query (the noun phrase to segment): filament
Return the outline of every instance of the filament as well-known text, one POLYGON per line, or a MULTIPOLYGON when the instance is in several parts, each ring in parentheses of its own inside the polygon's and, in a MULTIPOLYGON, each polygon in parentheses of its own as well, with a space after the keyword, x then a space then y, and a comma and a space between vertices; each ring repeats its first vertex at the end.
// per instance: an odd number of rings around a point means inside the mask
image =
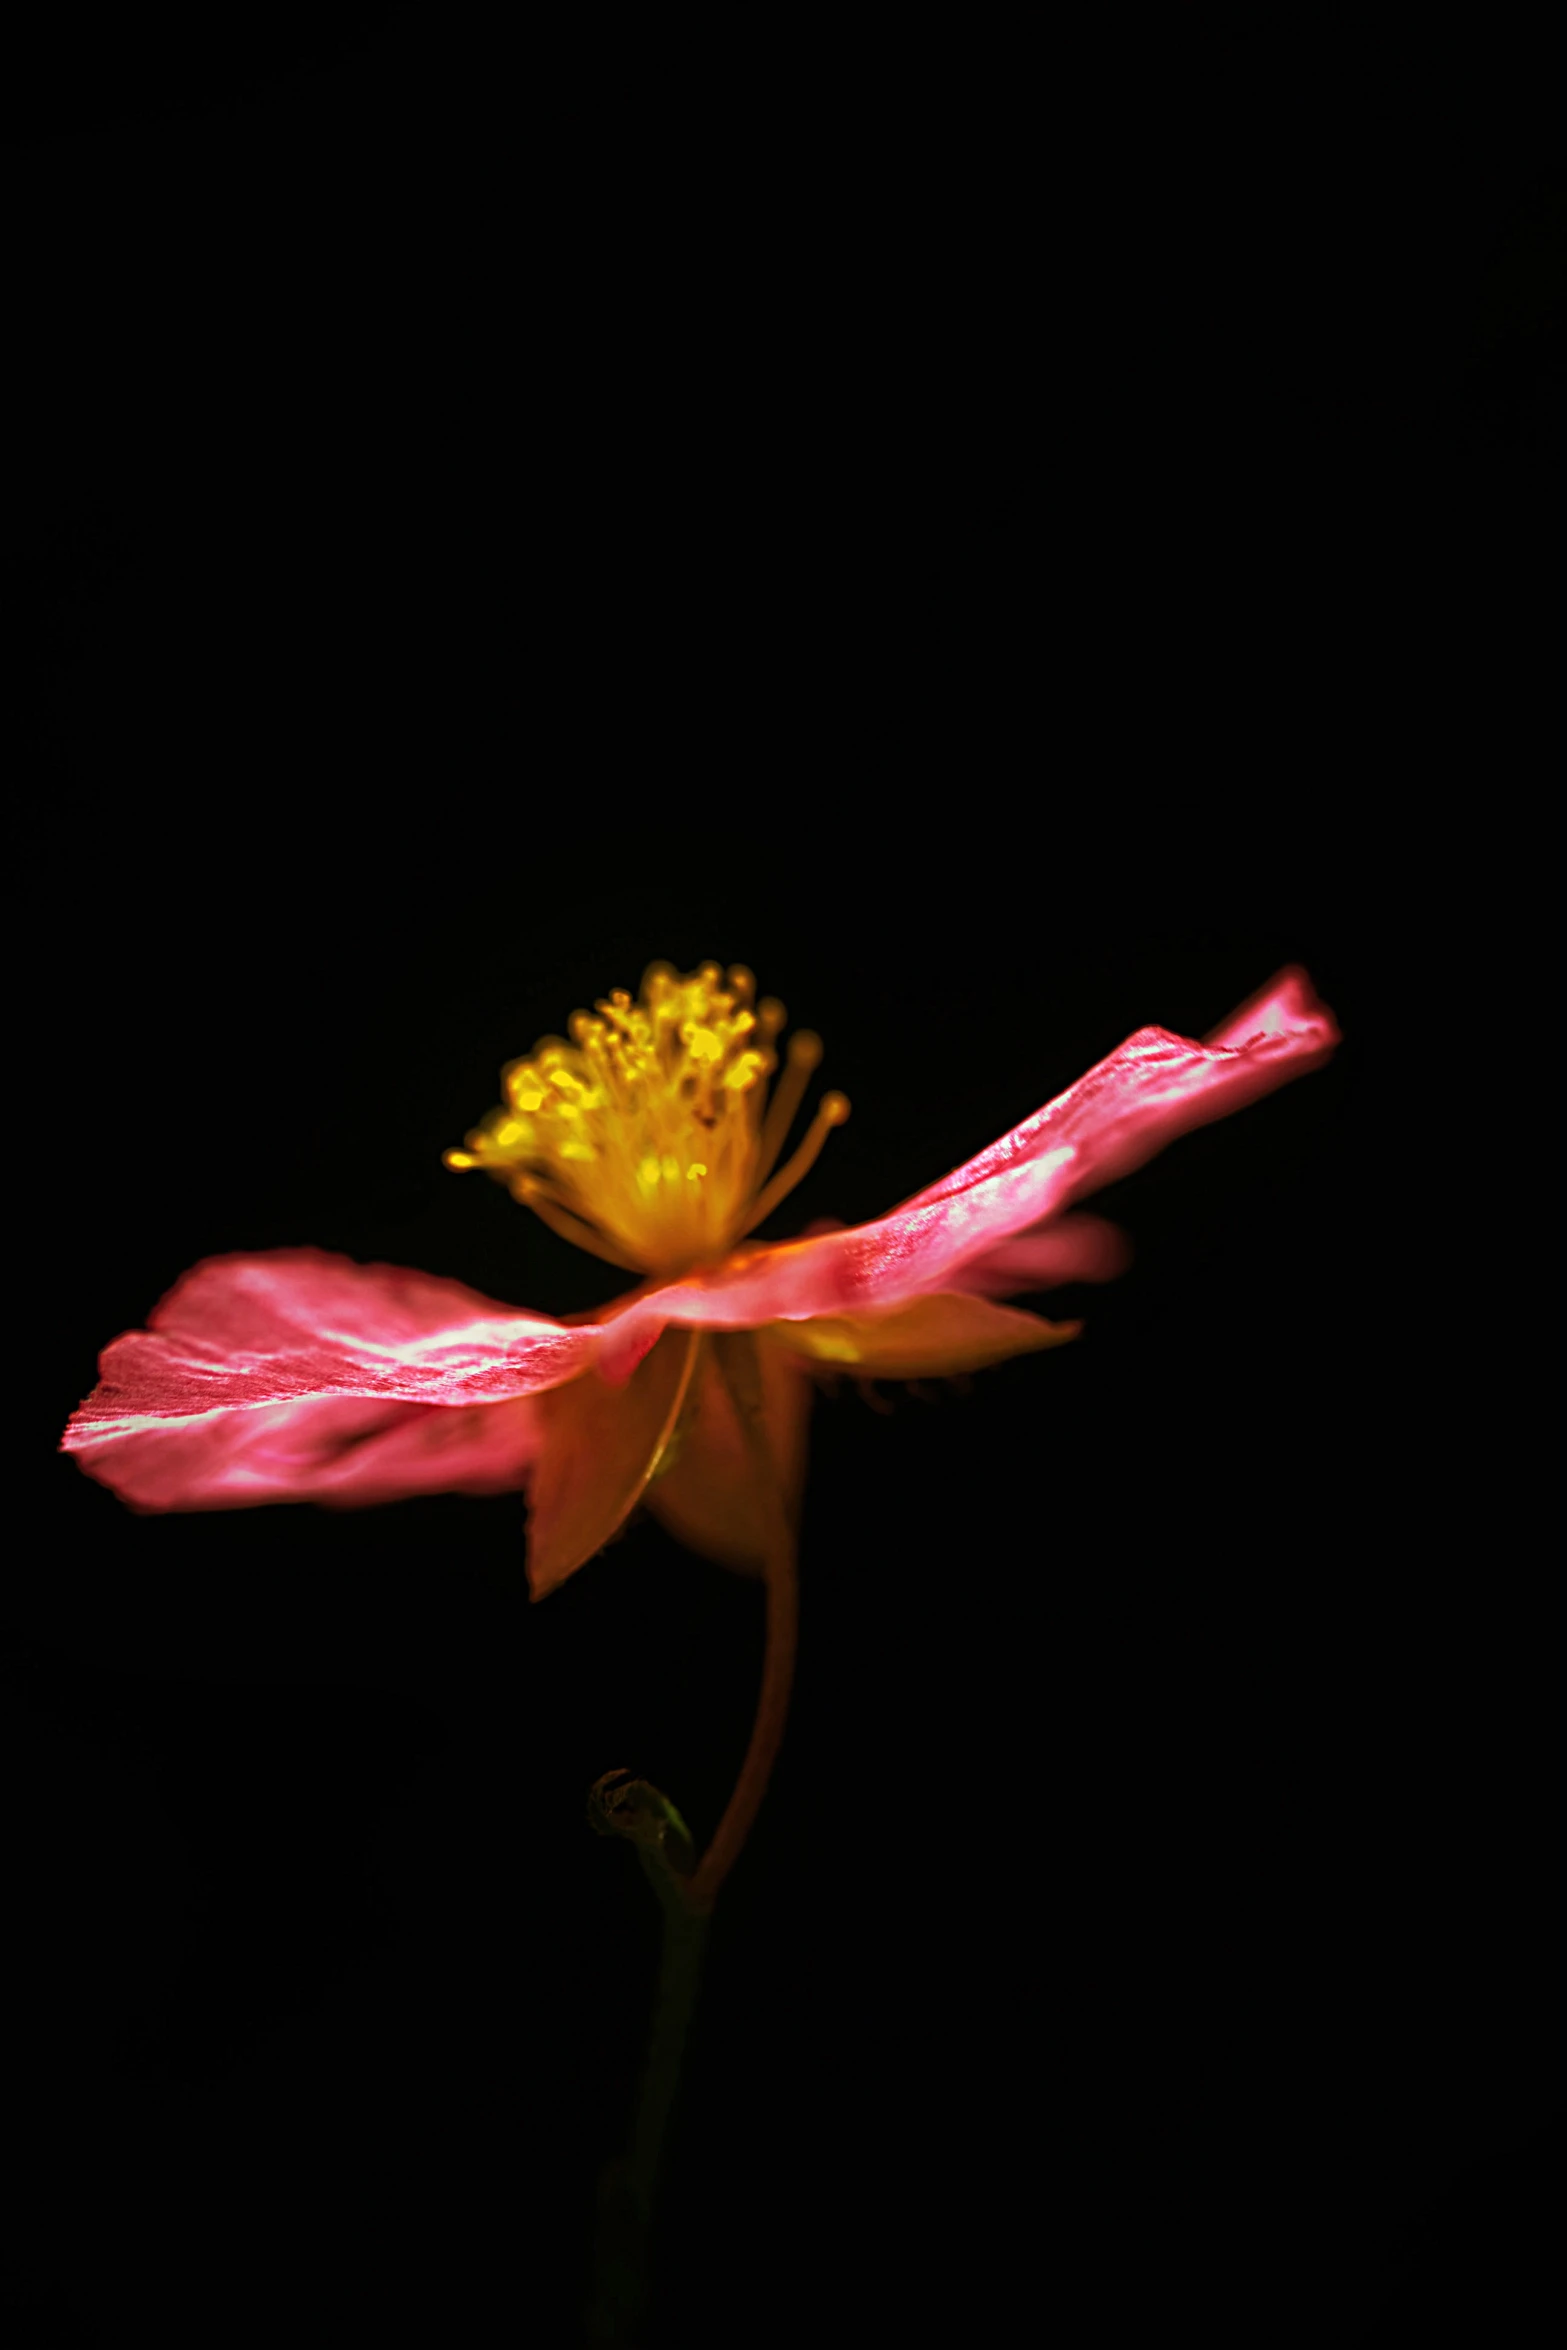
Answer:
POLYGON ((737 1239, 752 1231, 800 1181, 818 1157, 829 1132, 848 1118, 850 1105, 841 1092, 829 1092, 823 1099, 803 1140, 785 1165, 749 1204, 744 1220, 735 1235, 737 1239))
POLYGON ((551 1229, 574 1245, 620 1269, 634 1272, 640 1269, 614 1250, 591 1226, 555 1201, 537 1180, 524 1177, 514 1187, 514 1196, 527 1206, 551 1229))
POLYGON ((770 1174, 796 1113, 811 1074, 822 1058, 823 1048, 820 1038, 811 1030, 800 1030, 791 1040, 787 1050, 785 1068, 774 1088, 759 1135, 753 1185, 759 1189, 770 1174))

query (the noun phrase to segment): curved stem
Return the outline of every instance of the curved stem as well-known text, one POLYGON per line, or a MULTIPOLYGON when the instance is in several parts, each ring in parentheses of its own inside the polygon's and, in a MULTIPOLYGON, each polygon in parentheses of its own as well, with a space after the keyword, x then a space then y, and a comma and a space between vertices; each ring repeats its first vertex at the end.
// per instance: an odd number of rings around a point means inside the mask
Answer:
POLYGON ((727 1349, 714 1349, 758 1472, 777 1501, 764 1564, 766 1596, 765 1649, 757 1710, 745 1759, 727 1806, 701 1860, 685 1888, 687 1903, 700 1914, 710 1912, 721 1884, 743 1846, 766 1791, 786 1723, 794 1676, 798 1628, 798 1584, 795 1537, 764 1431, 754 1355, 738 1366, 727 1349))
POLYGON ((708 1913, 724 1879, 743 1846, 764 1797, 784 1731, 792 1688, 797 1645, 798 1592, 793 1543, 784 1533, 770 1548, 766 1568, 766 1628, 762 1683, 748 1749, 729 1802, 689 1884, 687 1898, 693 1909, 708 1913))

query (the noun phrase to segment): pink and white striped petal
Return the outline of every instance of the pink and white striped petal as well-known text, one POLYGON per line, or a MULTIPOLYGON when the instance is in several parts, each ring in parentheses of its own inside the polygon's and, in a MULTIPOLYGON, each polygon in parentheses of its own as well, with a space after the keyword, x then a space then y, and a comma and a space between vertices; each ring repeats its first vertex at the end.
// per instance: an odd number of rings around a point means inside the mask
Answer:
POLYGON ((308 1248, 207 1258, 186 1273, 153 1309, 145 1329, 121 1334, 100 1355, 100 1382, 71 1418, 59 1449, 75 1454, 82 1469, 140 1510, 204 1509, 295 1499, 356 1504, 433 1491, 497 1492, 523 1484, 540 1444, 536 1395, 575 1377, 594 1360, 600 1333, 499 1304, 455 1281, 308 1248))

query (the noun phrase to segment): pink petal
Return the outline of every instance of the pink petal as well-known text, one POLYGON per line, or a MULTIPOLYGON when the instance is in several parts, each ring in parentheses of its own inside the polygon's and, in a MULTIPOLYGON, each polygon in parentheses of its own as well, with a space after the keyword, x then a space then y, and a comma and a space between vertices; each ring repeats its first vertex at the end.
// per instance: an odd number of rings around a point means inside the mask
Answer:
POLYGON ((1051 1202, 1051 1212, 1135 1170, 1183 1133, 1230 1114, 1325 1062, 1341 1039, 1331 1012, 1317 997, 1302 966, 1285 966, 1198 1043, 1157 1027, 1139 1029, 1064 1093, 956 1171, 901 1204, 894 1216, 956 1194, 1068 1145, 1078 1157, 1078 1173, 1060 1187, 1065 1197, 1051 1202))
POLYGON ((183 1276, 149 1315, 148 1329, 120 1335, 100 1355, 100 1383, 72 1417, 60 1445, 84 1470, 140 1510, 213 1508, 298 1498, 355 1505, 430 1491, 497 1492, 521 1486, 540 1445, 535 1395, 572 1378, 595 1359, 600 1333, 498 1304, 457 1282, 387 1265, 367 1266, 317 1249, 207 1258, 183 1276))
MULTIPOLYGON (((1060 1217, 1074 1202, 1135 1170, 1181 1134, 1229 1114, 1325 1062, 1340 1039, 1336 1024, 1300 966, 1287 966, 1201 1043, 1156 1027, 1141 1028, 1068 1090, 966 1164, 874 1223, 775 1245, 742 1245, 723 1264, 672 1283, 649 1286, 605 1310, 601 1372, 616 1380, 669 1322, 732 1329, 877 1307, 933 1291, 957 1289, 1000 1245, 1060 1217)), ((1084 1238, 1087 1259, 1099 1244, 1084 1238)))
POLYGON ((950 1284, 955 1291, 1000 1299, 1023 1291, 1040 1291, 1069 1283, 1110 1281, 1126 1270, 1133 1253, 1125 1232, 1108 1220, 1088 1212, 1075 1212, 1002 1242, 957 1269, 950 1284))
POLYGON ((1202 1042, 1211 1047, 1238 1048, 1256 1040, 1271 1038, 1288 1039, 1292 1032, 1308 1033, 1315 1024, 1326 1037, 1328 1051, 1341 1039, 1332 1015, 1316 996, 1307 972, 1299 965, 1286 965, 1221 1023, 1207 1033, 1202 1042))

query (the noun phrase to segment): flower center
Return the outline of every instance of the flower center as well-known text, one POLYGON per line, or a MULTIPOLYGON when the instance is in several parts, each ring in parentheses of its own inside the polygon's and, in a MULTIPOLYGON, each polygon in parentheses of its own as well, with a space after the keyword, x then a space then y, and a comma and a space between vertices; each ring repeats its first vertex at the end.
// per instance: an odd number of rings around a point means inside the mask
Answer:
POLYGON ((668 1275, 718 1258, 766 1216, 813 1164, 829 1130, 847 1117, 850 1105, 840 1092, 824 1095, 805 1139, 782 1170, 768 1180, 822 1047, 812 1031, 798 1031, 787 1048, 784 1071, 768 1100, 768 1081, 779 1065, 773 1042, 787 1019, 783 1004, 769 997, 756 1004, 751 972, 710 962, 683 976, 665 962, 648 968, 637 1000, 620 989, 568 1022, 570 1043, 549 1036, 502 1071, 506 1100, 443 1159, 454 1170, 483 1167, 566 1238, 626 1269, 668 1275))

